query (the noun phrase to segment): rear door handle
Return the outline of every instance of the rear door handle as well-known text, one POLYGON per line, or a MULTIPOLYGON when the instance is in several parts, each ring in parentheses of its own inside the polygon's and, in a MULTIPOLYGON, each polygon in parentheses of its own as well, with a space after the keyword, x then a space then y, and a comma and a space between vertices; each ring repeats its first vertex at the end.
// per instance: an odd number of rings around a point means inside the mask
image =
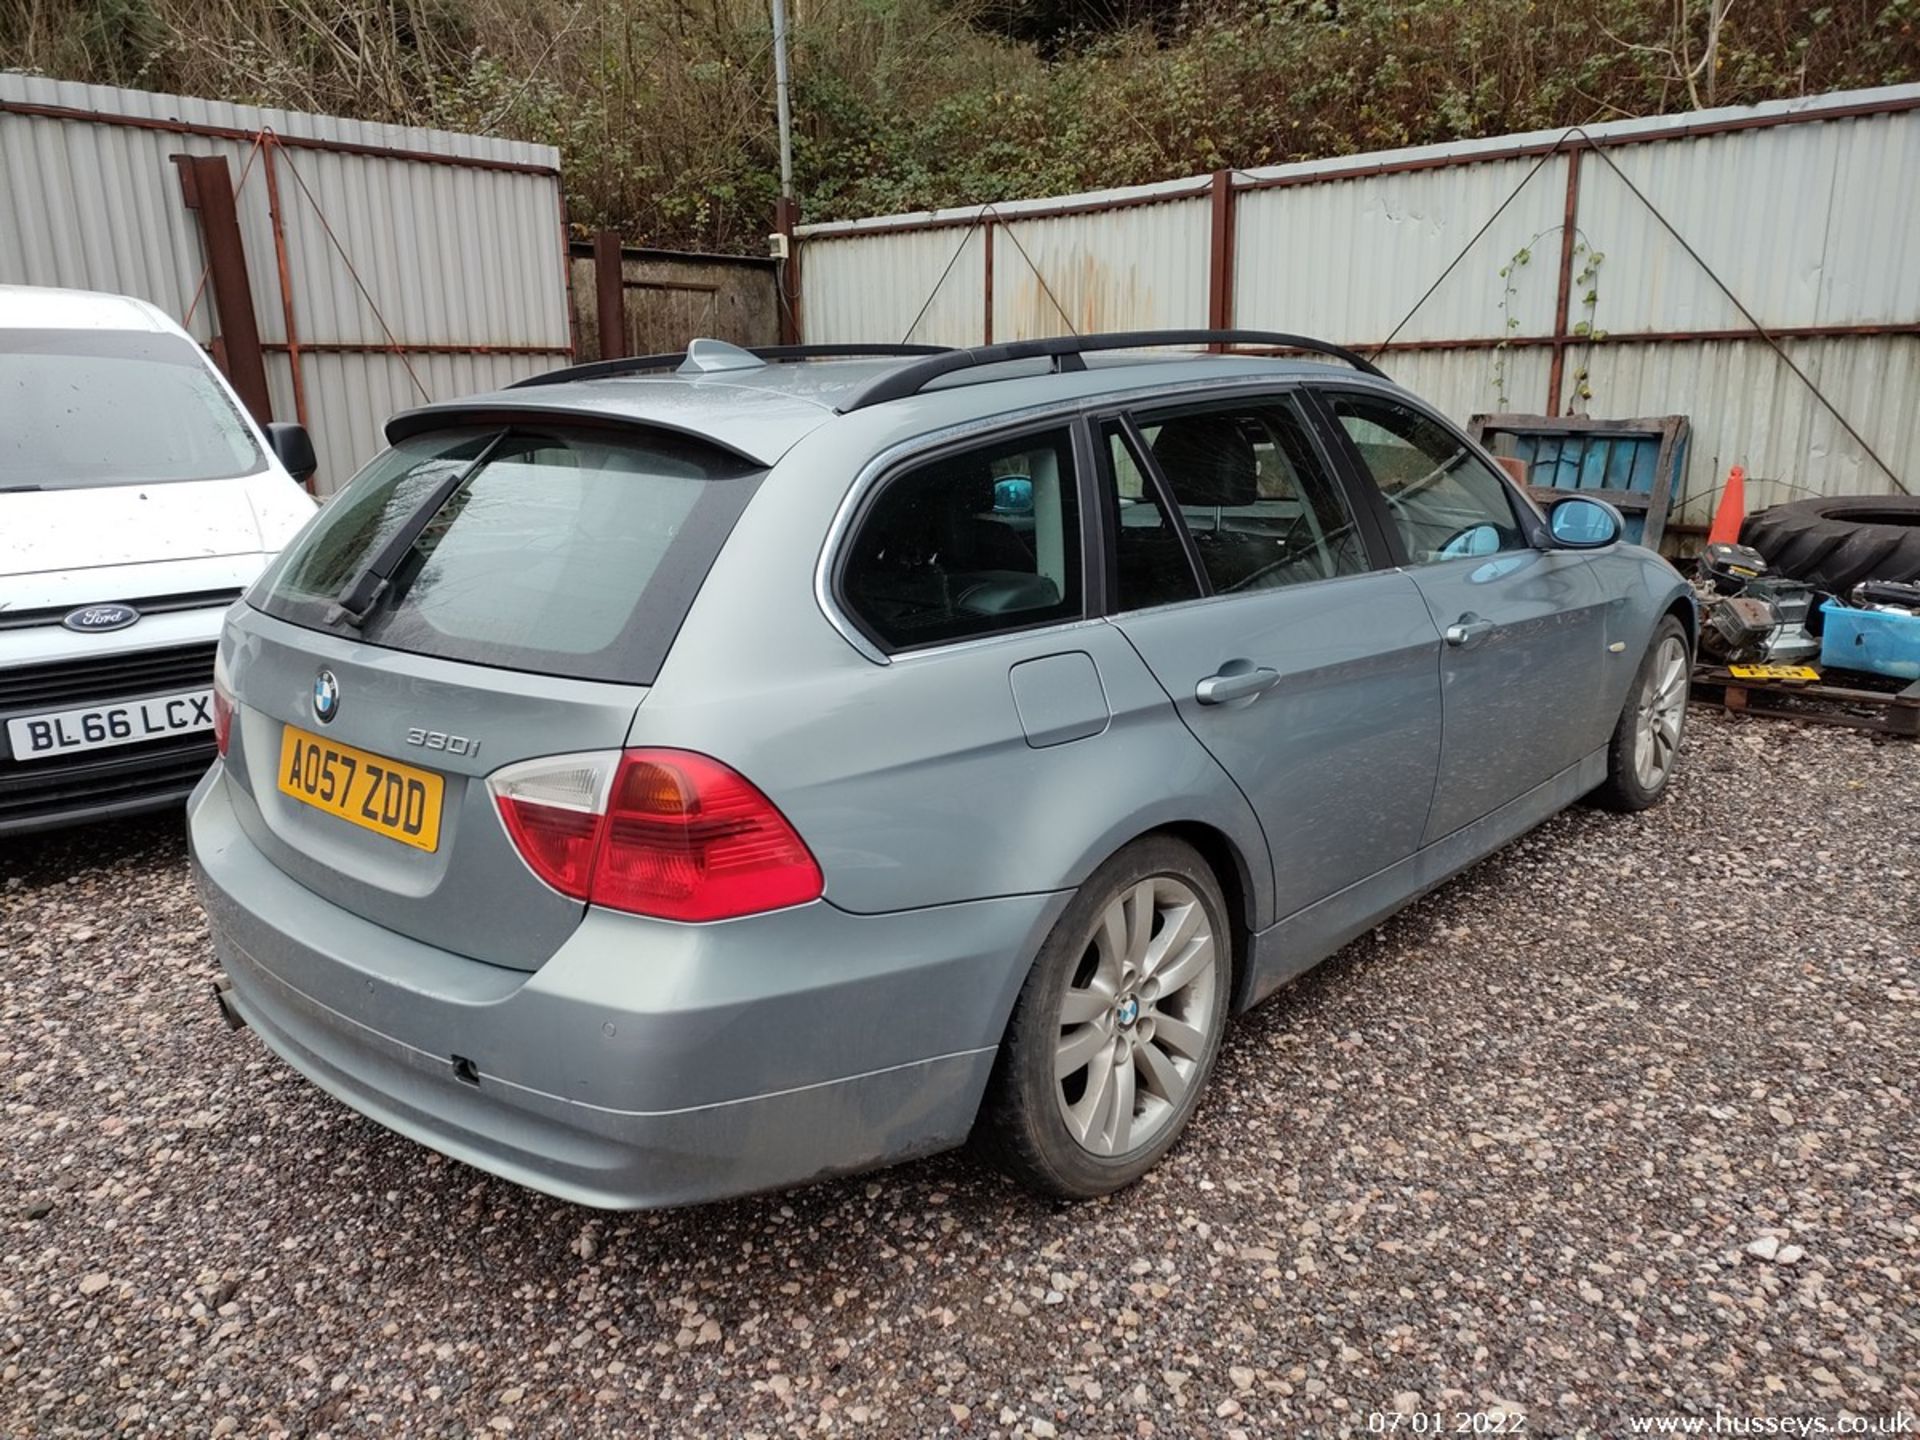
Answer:
POLYGON ((1444 638, 1448 646, 1464 649, 1472 649, 1482 642, 1495 628, 1493 621, 1478 616, 1470 611, 1445 629, 1444 638))
POLYGON ((1195 697, 1198 703, 1204 705, 1219 705, 1259 695, 1278 682, 1280 673, 1270 668, 1259 667, 1233 671, 1225 670, 1201 679, 1196 686, 1195 697))

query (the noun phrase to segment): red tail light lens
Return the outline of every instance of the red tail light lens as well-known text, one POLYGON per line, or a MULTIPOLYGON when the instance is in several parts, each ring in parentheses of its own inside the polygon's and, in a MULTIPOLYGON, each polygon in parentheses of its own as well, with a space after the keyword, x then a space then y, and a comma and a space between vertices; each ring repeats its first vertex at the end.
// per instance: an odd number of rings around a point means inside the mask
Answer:
POLYGON ((231 692, 223 665, 216 661, 213 683, 213 729, 217 752, 222 758, 228 755, 236 701, 231 692))
POLYGON ((642 750, 627 752, 613 781, 607 815, 607 830, 595 869, 592 901, 614 908, 688 921, 721 919, 816 900, 822 891, 822 877, 814 858, 777 808, 745 779, 715 760, 689 752, 642 750))
POLYGON ((707 756, 677 750, 635 750, 617 754, 562 757, 507 767, 489 780, 509 836, 530 868, 560 893, 610 908, 685 922, 727 919, 807 902, 822 894, 822 875, 810 852, 772 802, 736 772, 707 756))

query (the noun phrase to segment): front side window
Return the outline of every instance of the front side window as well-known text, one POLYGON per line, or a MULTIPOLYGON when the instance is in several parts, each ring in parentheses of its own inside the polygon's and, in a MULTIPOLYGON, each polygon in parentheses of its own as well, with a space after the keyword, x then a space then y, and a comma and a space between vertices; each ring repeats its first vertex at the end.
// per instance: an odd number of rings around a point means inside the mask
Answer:
POLYGON ((1507 487, 1498 476, 1449 429, 1416 409, 1380 397, 1337 393, 1329 397, 1335 414, 1381 494, 1413 564, 1422 564, 1527 548, 1527 541, 1507 487))
POLYGON ((1371 567, 1364 540, 1338 484, 1323 464, 1292 401, 1263 399, 1139 416, 1139 428, 1170 491, 1214 594, 1247 593, 1364 572, 1371 567))
POLYGON ((1082 613, 1081 534, 1070 429, 1061 427, 960 451, 912 467, 889 480, 860 521, 847 549, 841 581, 844 599, 853 617, 887 648, 898 649, 970 638, 1078 617, 1082 613))
POLYGON ((138 331, 0 328, 0 488, 49 490, 229 478, 259 473, 266 463, 253 434, 196 345, 178 335, 138 331))
POLYGON ((248 595, 270 616, 406 652, 577 678, 649 683, 761 472, 728 452, 669 432, 613 430, 503 431, 497 428, 436 431, 402 441, 376 459, 322 510, 248 595), (357 624, 337 606, 362 572, 447 480, 459 482, 396 567, 385 590, 357 624))

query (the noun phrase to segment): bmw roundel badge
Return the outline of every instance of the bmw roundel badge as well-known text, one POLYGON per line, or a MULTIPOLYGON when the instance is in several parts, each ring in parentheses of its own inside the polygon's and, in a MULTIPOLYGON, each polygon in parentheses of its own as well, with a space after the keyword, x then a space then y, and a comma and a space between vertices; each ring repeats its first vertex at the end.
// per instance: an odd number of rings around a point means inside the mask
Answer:
POLYGON ((141 612, 129 604, 110 603, 81 607, 66 614, 60 623, 69 630, 82 633, 96 633, 123 629, 137 622, 141 617, 141 612))
POLYGON ((338 712, 340 700, 340 689, 336 676, 329 670, 324 668, 318 671, 313 685, 312 706, 316 718, 323 723, 330 722, 338 712))

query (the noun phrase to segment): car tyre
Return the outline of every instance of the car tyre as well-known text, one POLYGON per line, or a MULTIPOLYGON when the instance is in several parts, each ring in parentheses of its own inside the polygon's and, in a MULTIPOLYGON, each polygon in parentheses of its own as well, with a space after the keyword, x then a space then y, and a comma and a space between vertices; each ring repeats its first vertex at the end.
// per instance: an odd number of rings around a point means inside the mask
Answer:
POLYGON ((1015 1005, 989 1084, 976 1141, 1004 1170, 1036 1192, 1063 1199, 1090 1199, 1129 1186, 1152 1168, 1180 1137, 1212 1072, 1231 1003, 1232 933, 1218 880, 1196 850, 1169 836, 1150 836, 1119 850, 1082 885, 1044 943, 1015 1005))
POLYGON ((1739 539, 1763 555, 1775 575, 1802 580, 1828 593, 1846 595, 1863 580, 1920 581, 1920 497, 1876 496, 1823 496, 1771 506, 1745 518, 1739 539))
POLYGON ((1606 779, 1593 798, 1604 808, 1620 812, 1640 812, 1655 803, 1666 790, 1676 767, 1684 731, 1691 676, 1691 658, 1685 628, 1677 617, 1663 617, 1652 636, 1608 746, 1606 779))

